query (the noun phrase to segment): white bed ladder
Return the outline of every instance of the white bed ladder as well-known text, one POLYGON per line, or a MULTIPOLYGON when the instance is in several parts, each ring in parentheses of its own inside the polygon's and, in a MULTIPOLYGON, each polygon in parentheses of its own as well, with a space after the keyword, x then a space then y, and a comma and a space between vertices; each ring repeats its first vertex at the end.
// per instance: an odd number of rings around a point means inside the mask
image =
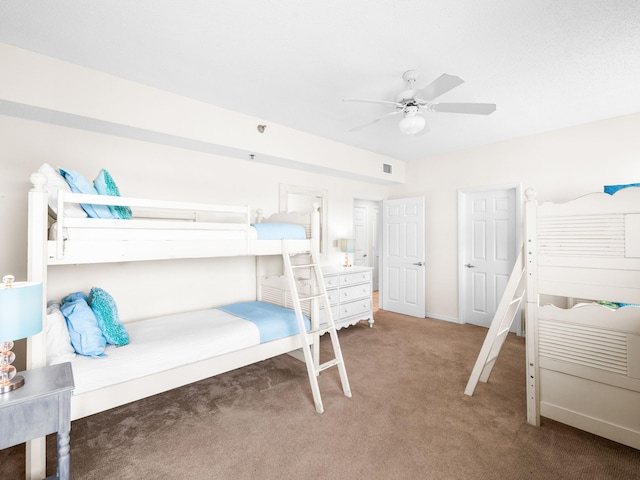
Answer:
POLYGON ((302 342, 302 349, 317 413, 323 413, 324 409, 318 383, 318 376, 322 371, 337 365, 343 390, 345 396, 351 397, 351 392, 343 358, 320 266, 317 260, 317 253, 313 251, 295 251, 288 248, 287 241, 283 239, 282 248, 285 271, 288 280, 294 309, 302 342), (322 328, 315 328, 312 322, 312 329, 307 332, 303 316, 301 302, 306 301, 311 302, 317 299, 321 301, 324 308, 324 315, 326 322, 326 326, 322 328), (315 359, 311 352, 308 340, 309 335, 313 336, 314 347, 319 345, 320 336, 329 333, 333 348, 334 358, 324 363, 319 364, 319 349, 315 348, 315 359), (309 272, 311 285, 315 287, 309 294, 301 295, 297 288, 299 284, 293 272, 301 270, 309 272), (295 264, 291 259, 296 258, 295 264))
POLYGON ((505 340, 524 298, 526 284, 522 250, 515 263, 501 300, 492 321, 464 392, 467 396, 472 396, 478 381, 487 382, 505 340))

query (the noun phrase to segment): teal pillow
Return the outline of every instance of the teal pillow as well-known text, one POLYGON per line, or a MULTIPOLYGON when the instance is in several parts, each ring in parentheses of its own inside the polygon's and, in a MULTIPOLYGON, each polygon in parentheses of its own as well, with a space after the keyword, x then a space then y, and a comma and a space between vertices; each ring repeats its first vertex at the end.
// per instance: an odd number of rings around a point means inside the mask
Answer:
MULTIPOLYGON (((107 170, 102 169, 94 180, 93 184, 98 193, 102 195, 116 196, 120 196, 119 190, 114 180, 107 170)), ((110 211, 118 218, 124 219, 128 219, 132 217, 132 211, 130 207, 126 206, 109 206, 110 211)))
MULTIPOLYGON (((86 194, 98 195, 98 193, 94 186, 83 176, 77 171, 60 169, 60 172, 68 184, 72 192, 86 194)), ((107 205, 87 204, 80 204, 90 218, 104 218, 108 219, 119 218, 113 214, 112 214, 107 205)))
POLYGON ((93 287, 90 291, 87 301, 97 320, 98 325, 104 337, 109 344, 120 346, 127 345, 130 340, 129 335, 119 318, 117 306, 111 295, 101 288, 93 287))

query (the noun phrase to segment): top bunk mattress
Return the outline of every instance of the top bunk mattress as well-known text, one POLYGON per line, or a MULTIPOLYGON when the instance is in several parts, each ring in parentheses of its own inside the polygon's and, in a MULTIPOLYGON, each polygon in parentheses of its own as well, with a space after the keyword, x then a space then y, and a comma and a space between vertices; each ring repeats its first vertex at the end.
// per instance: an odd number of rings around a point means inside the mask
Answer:
MULTIPOLYGON (((189 240, 244 240, 248 238, 252 240, 279 240, 283 239, 294 240, 305 240, 307 236, 305 228, 300 225, 280 223, 272 223, 254 224, 247 228, 190 229, 184 227, 189 225, 182 222, 171 224, 157 228, 157 221, 148 222, 149 226, 154 228, 147 228, 144 220, 128 221, 118 221, 100 225, 95 222, 105 222, 97 218, 95 221, 85 221, 88 226, 70 227, 63 227, 63 240, 82 241, 120 241, 189 240)), ((59 229, 56 221, 49 229, 49 240, 57 240, 59 229)))

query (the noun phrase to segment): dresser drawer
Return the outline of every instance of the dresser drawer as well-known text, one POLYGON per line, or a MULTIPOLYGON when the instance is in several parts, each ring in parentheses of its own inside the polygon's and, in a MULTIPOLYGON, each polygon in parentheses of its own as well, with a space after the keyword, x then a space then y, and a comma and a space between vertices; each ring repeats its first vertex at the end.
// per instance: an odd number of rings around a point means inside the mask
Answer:
POLYGON ((371 283, 359 284, 361 285, 345 286, 339 290, 340 301, 341 303, 362 298, 366 298, 371 297, 371 283))
POLYGON ((338 287, 340 284, 340 278, 337 274, 332 276, 325 276, 324 278, 326 289, 338 287))
MULTIPOLYGON (((335 322, 340 318, 339 316, 340 312, 338 304, 334 306, 331 306, 331 311, 334 322, 335 322)), ((321 306, 319 313, 319 317, 320 319, 319 324, 322 325, 326 325, 327 321, 323 306, 322 308, 321 306)))
POLYGON ((340 304, 340 319, 362 314, 370 314, 371 310, 371 298, 367 298, 365 299, 357 300, 352 302, 340 304))
POLYGON ((361 272, 342 275, 339 277, 340 285, 343 286, 350 285, 362 282, 371 282, 371 274, 370 270, 365 272, 361 272))
POLYGON ((337 289, 332 289, 334 290, 327 290, 327 294, 330 306, 331 305, 337 305, 340 299, 340 293, 341 291, 337 289))

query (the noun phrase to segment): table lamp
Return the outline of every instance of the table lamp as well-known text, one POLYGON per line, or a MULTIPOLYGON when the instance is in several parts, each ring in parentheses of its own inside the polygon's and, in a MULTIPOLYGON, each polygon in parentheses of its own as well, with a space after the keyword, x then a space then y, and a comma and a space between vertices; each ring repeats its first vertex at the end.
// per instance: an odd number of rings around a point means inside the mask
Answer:
POLYGON ((345 253, 344 267, 351 267, 350 257, 350 253, 355 252, 355 239, 344 238, 340 240, 340 245, 341 251, 345 253))
POLYGON ((43 312, 42 305, 42 284, 35 282, 15 282, 12 275, 3 276, 3 282, 0 286, 0 395, 21 387, 24 383, 24 377, 16 374, 16 369, 12 364, 16 355, 11 351, 14 345, 14 340, 25 338, 39 333, 42 329, 43 312))

